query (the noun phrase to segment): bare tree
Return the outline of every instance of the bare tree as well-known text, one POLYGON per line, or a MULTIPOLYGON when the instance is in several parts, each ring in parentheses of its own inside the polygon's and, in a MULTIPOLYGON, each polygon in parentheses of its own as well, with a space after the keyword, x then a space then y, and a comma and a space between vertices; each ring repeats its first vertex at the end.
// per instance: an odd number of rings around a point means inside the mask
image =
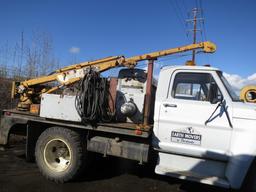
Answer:
POLYGON ((53 50, 53 43, 51 38, 49 34, 45 33, 34 33, 31 43, 31 44, 32 45, 27 47, 27 57, 26 61, 27 75, 28 77, 32 77, 41 75, 45 75, 49 73, 56 68, 58 64, 57 60, 54 55, 53 50))
POLYGON ((18 78, 26 76, 28 78, 47 74, 51 72, 58 67, 59 63, 54 54, 53 43, 51 36, 48 33, 35 31, 32 36, 32 37, 25 40, 23 31, 21 32, 19 40, 12 46, 7 42, 1 45, 0 46, 0 77, 13 77, 18 78))
POLYGON ((10 56, 10 50, 8 40, 5 44, 0 47, 0 69, 1 67, 0 72, 0 76, 3 77, 7 77, 8 75, 7 67, 8 65, 8 60, 10 56))
POLYGON ((21 80, 25 78, 27 79, 41 75, 45 75, 49 73, 59 67, 59 60, 54 56, 53 42, 51 37, 48 33, 34 32, 31 38, 25 39, 22 31, 19 40, 12 46, 7 42, 1 45, 0 46, 0 96, 5 99, 0 100, 0 110, 12 106, 12 101, 10 97, 11 93, 11 82, 14 80, 21 80))

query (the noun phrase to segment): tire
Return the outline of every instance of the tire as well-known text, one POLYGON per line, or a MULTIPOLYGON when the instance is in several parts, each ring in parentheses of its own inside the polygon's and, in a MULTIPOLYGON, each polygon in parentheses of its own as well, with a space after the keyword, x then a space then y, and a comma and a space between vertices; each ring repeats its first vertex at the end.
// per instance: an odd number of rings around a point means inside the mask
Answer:
POLYGON ((81 134, 69 129, 60 127, 53 127, 45 130, 39 137, 36 144, 35 153, 36 162, 39 169, 43 176, 44 176, 49 180, 53 181, 57 183, 62 183, 67 182, 74 179, 82 172, 85 167, 87 153, 86 150, 85 142, 83 142, 81 134))

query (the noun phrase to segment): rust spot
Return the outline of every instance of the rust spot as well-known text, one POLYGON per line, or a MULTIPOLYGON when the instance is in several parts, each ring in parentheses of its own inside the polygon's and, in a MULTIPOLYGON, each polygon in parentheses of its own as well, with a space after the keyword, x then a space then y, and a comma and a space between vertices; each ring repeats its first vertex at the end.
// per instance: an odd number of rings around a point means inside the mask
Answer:
POLYGON ((142 131, 140 130, 135 130, 135 134, 138 135, 142 135, 142 131))

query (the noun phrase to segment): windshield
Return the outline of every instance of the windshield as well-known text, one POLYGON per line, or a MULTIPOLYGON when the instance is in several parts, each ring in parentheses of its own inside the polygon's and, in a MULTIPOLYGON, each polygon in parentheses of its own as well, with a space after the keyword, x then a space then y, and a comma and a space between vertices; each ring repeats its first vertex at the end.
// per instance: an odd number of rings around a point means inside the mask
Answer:
POLYGON ((219 71, 218 74, 224 85, 232 99, 232 100, 237 102, 241 101, 239 97, 233 89, 233 88, 229 83, 225 77, 223 76, 222 72, 219 71))

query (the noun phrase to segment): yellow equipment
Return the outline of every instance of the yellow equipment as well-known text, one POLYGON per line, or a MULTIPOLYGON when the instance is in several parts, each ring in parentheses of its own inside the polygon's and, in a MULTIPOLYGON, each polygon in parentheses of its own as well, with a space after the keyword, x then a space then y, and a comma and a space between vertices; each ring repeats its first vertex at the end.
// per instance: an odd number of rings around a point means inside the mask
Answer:
POLYGON ((256 103, 256 85, 248 85, 250 86, 246 86, 243 88, 242 89, 240 93, 240 99, 246 102, 255 103, 256 103))
MULTIPOLYGON (((167 56, 173 54, 189 51, 200 49, 206 53, 212 53, 216 51, 216 45, 210 42, 200 42, 202 43, 192 44, 176 48, 168 49, 164 50, 126 58, 123 56, 119 56, 109 57, 93 61, 84 62, 77 64, 65 67, 55 71, 51 74, 46 76, 38 77, 33 79, 27 80, 20 82, 14 82, 12 90, 12 97, 19 96, 19 100, 18 109, 28 110, 31 104, 35 103, 39 103, 40 97, 42 93, 51 93, 57 90, 62 87, 70 85, 82 79, 86 72, 86 69, 90 68, 94 68, 100 72, 102 72, 115 67, 119 67, 123 66, 127 67, 132 68, 136 66, 137 62, 145 60, 154 60, 160 57, 167 56), (49 83, 53 83, 50 86, 49 83), (55 83, 58 82, 58 85, 55 83)), ((187 65, 194 65, 194 63, 190 63, 187 65)))

